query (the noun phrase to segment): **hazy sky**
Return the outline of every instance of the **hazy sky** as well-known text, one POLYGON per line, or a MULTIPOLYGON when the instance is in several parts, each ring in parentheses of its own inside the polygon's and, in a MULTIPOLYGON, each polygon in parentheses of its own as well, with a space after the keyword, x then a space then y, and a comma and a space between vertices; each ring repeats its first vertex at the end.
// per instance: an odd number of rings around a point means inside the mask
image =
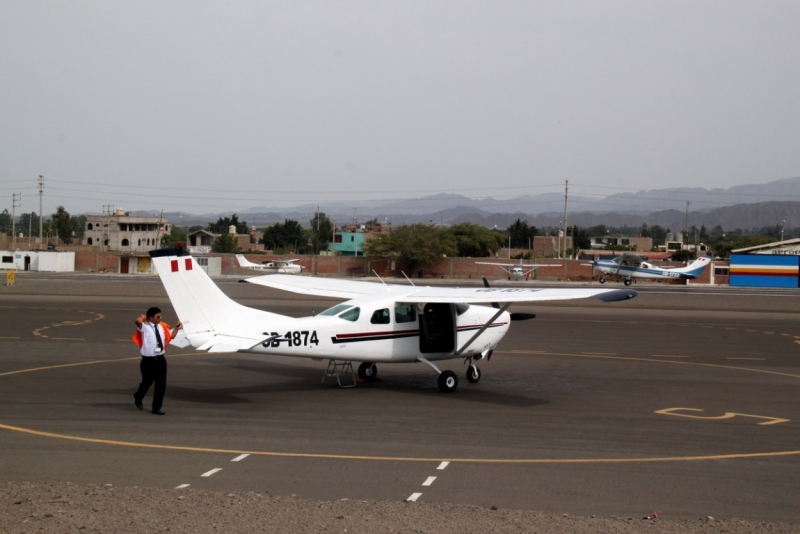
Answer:
POLYGON ((334 200, 408 198, 441 192, 497 198, 562 190, 567 179, 574 194, 606 196, 620 191, 688 186, 710 188, 764 182, 800 175, 800 3, 796 0, 467 1, 463 0, 343 1, 65 1, 0 0, 0 208, 11 208, 12 193, 23 192, 21 212, 38 211, 37 177, 45 175, 45 214, 61 203, 71 212, 101 211, 104 204, 133 209, 181 210, 199 213, 334 200))

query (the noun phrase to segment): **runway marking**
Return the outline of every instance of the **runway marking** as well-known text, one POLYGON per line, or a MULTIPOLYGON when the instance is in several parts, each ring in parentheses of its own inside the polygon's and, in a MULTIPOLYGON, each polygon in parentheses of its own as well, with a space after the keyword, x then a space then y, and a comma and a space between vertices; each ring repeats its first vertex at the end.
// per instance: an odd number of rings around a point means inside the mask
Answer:
POLYGON ((438 477, 433 476, 429 476, 422 485, 423 486, 431 486, 436 479, 438 477))
MULTIPOLYGON (((82 310, 74 310, 79 313, 86 313, 95 315, 96 317, 83 320, 84 321, 66 321, 39 328, 34 330, 33 333, 35 336, 57 340, 83 340, 83 338, 52 338, 42 332, 51 328, 57 328, 63 326, 75 326, 84 325, 104 319, 106 315, 96 312, 89 312, 82 310)), ((67 309, 64 311, 72 311, 72 309, 67 309)))
POLYGON ((249 451, 141 443, 81 437, 40 431, 8 425, 0 424, 1 429, 45 437, 90 443, 152 449, 221 454, 246 454, 271 457, 374 461, 411 462, 417 463, 446 461, 452 463, 499 464, 583 464, 606 463, 638 463, 661 462, 696 461, 794 456, 800 455, 800 450, 750 453, 739 453, 719 455, 707 455, 627 458, 528 458, 506 459, 482 458, 450 458, 446 460, 439 458, 411 457, 399 457, 310 453, 296 453, 265 451, 249 451))
MULTIPOLYGON (((7 425, 0 423, 0 429, 43 437, 61 439, 79 442, 150 449, 235 455, 245 454, 270 457, 405 462, 441 462, 440 466, 445 463, 508 464, 594 464, 670 462, 779 457, 800 455, 800 450, 711 455, 623 458, 519 458, 515 459, 487 458, 446 458, 404 457, 310 453, 299 453, 209 448, 130 442, 66 435, 7 425)), ((566 353, 546 353, 553 356, 577 357, 649 362, 677 365, 688 365, 754 372, 796 378, 800 378, 800 375, 779 372, 722 365, 614 356, 574 354, 566 353)), ((13 371, 0 374, 0 377, 29 372, 103 363, 140 360, 136 357, 74 363, 13 371)), ((204 356, 205 353, 175 353, 171 357, 186 356, 204 356)), ((508 354, 535 353, 530 351, 495 351, 508 354)), ((415 500, 422 494, 412 494, 415 500)))
POLYGON ((190 484, 182 484, 173 489, 182 489, 186 488, 190 486, 190 484))
POLYGON ((244 459, 250 455, 248 454, 242 454, 231 460, 233 462, 238 462, 244 459))
POLYGON ((412 493, 406 500, 406 502, 414 502, 423 494, 421 493, 412 493))
POLYGON ((690 356, 680 355, 663 355, 653 354, 655 355, 651 355, 651 357, 664 358, 690 358, 690 356))
POLYGON ((437 470, 444 470, 449 464, 449 462, 448 461, 444 461, 440 463, 440 464, 437 468, 437 470))
POLYGON ((222 470, 222 468, 215 468, 201 475, 201 477, 209 477, 222 470))
POLYGON ((737 416, 761 419, 766 419, 766 422, 758 423, 759 425, 764 426, 778 424, 791 421, 787 419, 738 413, 727 412, 721 416, 703 416, 675 413, 676 410, 697 412, 701 412, 705 411, 701 409, 685 408, 668 408, 670 409, 657 410, 654 412, 658 414, 669 415, 698 419, 713 420, 730 419, 737 416))

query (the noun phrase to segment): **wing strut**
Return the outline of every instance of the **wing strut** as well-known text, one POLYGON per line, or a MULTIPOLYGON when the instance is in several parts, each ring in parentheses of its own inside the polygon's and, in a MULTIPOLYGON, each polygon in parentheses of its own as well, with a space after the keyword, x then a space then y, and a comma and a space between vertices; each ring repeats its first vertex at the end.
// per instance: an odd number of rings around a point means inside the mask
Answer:
POLYGON ((495 314, 492 318, 488 321, 460 348, 454 354, 455 358, 459 356, 470 346, 472 342, 482 334, 497 318, 509 308, 512 303, 507 301, 495 314))

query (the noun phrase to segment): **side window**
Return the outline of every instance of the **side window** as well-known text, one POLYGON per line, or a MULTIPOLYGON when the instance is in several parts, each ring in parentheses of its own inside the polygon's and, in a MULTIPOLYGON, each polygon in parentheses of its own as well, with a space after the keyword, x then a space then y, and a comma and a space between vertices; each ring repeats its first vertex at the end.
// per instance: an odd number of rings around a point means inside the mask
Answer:
POLYGON ((384 309, 376 310, 373 314, 370 321, 373 324, 390 324, 389 308, 384 309))
POLYGON ((415 305, 407 304, 403 304, 395 306, 395 321, 398 323, 403 323, 414 322, 417 320, 416 309, 415 305))
POLYGON ((342 313, 338 317, 342 319, 355 322, 357 321, 360 315, 360 308, 354 307, 342 313))

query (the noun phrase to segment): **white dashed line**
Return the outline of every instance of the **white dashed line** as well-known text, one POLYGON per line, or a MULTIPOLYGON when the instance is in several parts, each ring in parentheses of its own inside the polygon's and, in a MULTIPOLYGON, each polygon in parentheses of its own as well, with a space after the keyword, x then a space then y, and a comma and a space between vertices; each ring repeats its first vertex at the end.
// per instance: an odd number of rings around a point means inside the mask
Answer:
POLYGON ((423 494, 421 493, 413 493, 405 500, 408 502, 414 502, 423 494))
POLYGON ((443 470, 448 466, 450 462, 448 461, 444 461, 440 463, 440 464, 437 468, 437 470, 443 470))
POLYGON ((431 486, 434 481, 435 481, 437 477, 431 476, 426 479, 425 482, 423 482, 422 486, 431 486))
POLYGON ((238 462, 244 459, 250 455, 248 454, 242 454, 231 460, 233 462, 238 462))
POLYGON ((215 468, 201 475, 201 477, 209 477, 218 472, 222 470, 222 468, 215 468))
POLYGON ((178 486, 174 489, 183 489, 190 486, 190 484, 182 484, 178 486))

